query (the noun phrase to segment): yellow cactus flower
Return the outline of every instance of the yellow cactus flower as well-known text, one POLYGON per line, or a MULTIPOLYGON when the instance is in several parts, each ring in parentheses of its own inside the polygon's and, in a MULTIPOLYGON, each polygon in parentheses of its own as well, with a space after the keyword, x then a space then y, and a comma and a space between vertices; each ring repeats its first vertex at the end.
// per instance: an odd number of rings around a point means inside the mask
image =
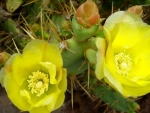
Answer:
POLYGON ((97 61, 95 73, 97 77, 99 80, 103 79, 111 86, 116 90, 126 97, 136 97, 144 95, 150 92, 150 26, 143 22, 140 17, 133 13, 128 12, 124 11, 120 11, 113 14, 107 19, 105 24, 104 25, 104 34, 106 39, 100 38, 97 39, 96 44, 98 49, 97 56, 97 61))
POLYGON ((28 111, 31 113, 49 113, 54 110, 58 108, 63 104, 65 96, 64 94, 66 90, 67 84, 66 73, 66 69, 63 68, 63 62, 61 56, 61 54, 57 45, 51 44, 43 40, 40 40, 36 39, 27 44, 25 48, 24 49, 22 54, 17 53, 11 56, 9 60, 6 63, 4 67, 0 72, 0 76, 4 76, 2 84, 6 90, 7 93, 9 98, 15 106, 17 106, 20 110, 24 111, 28 111))

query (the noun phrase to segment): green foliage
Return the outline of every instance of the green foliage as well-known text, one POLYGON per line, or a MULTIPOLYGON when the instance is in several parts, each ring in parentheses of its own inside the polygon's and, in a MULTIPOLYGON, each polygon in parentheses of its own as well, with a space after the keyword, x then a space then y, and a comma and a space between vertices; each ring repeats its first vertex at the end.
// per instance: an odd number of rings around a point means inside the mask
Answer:
POLYGON ((24 47, 22 43, 23 43, 23 40, 22 35, 23 31, 18 27, 20 27, 15 21, 10 18, 6 20, 4 25, 3 25, 5 29, 5 31, 6 31, 11 35, 12 35, 14 40, 16 43, 18 47, 22 49, 24 47))
POLYGON ((150 3, 150 1, 148 0, 131 0, 131 4, 134 5, 145 5, 150 3))

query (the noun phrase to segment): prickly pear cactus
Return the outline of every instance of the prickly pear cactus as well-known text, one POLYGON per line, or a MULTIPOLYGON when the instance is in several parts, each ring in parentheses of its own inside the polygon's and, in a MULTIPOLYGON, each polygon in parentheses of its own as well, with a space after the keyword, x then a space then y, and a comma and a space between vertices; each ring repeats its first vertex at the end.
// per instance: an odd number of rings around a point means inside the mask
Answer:
MULTIPOLYGON (((122 88, 126 82, 125 81, 129 79, 129 83, 126 87, 134 87, 139 88, 144 87, 144 93, 138 95, 143 96, 150 92, 148 88, 149 84, 149 76, 143 75, 144 77, 139 79, 136 77, 132 77, 131 81, 124 73, 125 80, 116 74, 118 71, 114 74, 112 70, 126 70, 127 65, 130 60, 128 55, 124 55, 126 59, 122 56, 120 60, 111 59, 120 52, 122 42, 119 43, 115 42, 115 37, 119 37, 121 32, 126 28, 134 25, 138 22, 140 27, 131 27, 137 31, 130 36, 134 36, 139 30, 146 39, 145 43, 143 39, 135 40, 135 44, 141 41, 143 45, 150 41, 148 40, 149 32, 149 25, 143 24, 143 20, 149 23, 150 21, 147 14, 141 5, 137 6, 135 1, 126 2, 114 0, 113 5, 111 1, 99 0, 2 0, 0 3, 0 78, 1 87, 5 89, 9 99, 20 111, 27 111, 31 113, 49 113, 59 108, 63 105, 66 91, 70 92, 71 96, 71 102, 73 107, 73 92, 76 83, 91 99, 93 95, 97 97, 95 99, 102 101, 113 110, 120 112, 135 113, 140 109, 140 105, 135 100, 136 96, 132 95, 127 97, 122 94, 122 88), (121 12, 121 16, 119 14, 109 20, 108 18, 114 13, 120 11, 117 9, 124 10, 119 12, 121 12), (113 56, 114 48, 118 50, 113 56), (145 31, 142 30, 141 26, 145 26, 145 31), (120 23, 123 23, 125 27, 121 27, 120 23), (117 89, 113 83, 117 83, 117 89), (15 95, 19 96, 17 101, 15 95), (146 81, 140 81, 142 79, 146 79, 146 81), (136 6, 128 8, 132 5, 136 6), (116 78, 120 80, 116 82, 116 78), (69 87, 67 90, 67 82, 69 87), (137 21, 132 23, 133 20, 137 21), (134 82, 138 79, 139 81, 134 82)), ((147 69, 149 65, 143 61, 143 57, 148 59, 145 54, 133 60, 136 61, 141 58, 141 65, 145 64, 147 69)), ((129 43, 129 45, 124 45, 124 50, 123 54, 127 53, 129 47, 133 45, 129 43)), ((138 53, 135 45, 132 49, 137 52, 131 55, 136 56, 138 53)), ((148 1, 139 0, 138 3, 148 3, 148 1)), ((148 45, 144 48, 146 53, 150 49, 145 49, 148 45)), ((149 74, 147 70, 143 72, 149 74)), ((136 69, 140 69, 137 65, 136 69)), ((142 50, 138 47, 139 50, 142 50)))

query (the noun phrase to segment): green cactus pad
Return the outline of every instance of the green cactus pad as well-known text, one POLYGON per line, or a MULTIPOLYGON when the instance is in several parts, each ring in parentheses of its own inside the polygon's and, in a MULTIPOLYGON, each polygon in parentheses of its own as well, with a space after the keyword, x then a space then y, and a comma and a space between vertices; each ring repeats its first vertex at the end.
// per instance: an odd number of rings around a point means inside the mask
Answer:
POLYGON ((134 111, 139 109, 139 105, 135 102, 132 100, 128 98, 127 99, 125 98, 120 94, 108 86, 101 86, 97 87, 94 91, 98 96, 100 99, 106 103, 109 103, 107 104, 111 106, 110 107, 116 110, 129 113, 134 113, 136 112, 134 111))
POLYGON ((7 0, 6 5, 6 9, 10 12, 12 13, 13 12, 19 8, 23 2, 23 0, 7 0))
POLYGON ((95 35, 96 31, 99 29, 99 25, 94 25, 89 28, 87 28, 79 24, 78 23, 76 18, 73 18, 72 21, 72 27, 74 35, 77 41, 81 42, 84 41, 88 40, 90 38, 95 35))

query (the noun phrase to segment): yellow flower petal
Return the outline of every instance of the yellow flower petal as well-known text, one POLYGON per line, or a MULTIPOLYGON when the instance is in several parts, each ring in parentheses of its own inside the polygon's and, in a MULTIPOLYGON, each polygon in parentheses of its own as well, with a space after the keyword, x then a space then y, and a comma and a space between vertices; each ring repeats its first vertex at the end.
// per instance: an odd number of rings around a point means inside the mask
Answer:
POLYGON ((56 66, 50 62, 40 62, 41 65, 46 68, 50 75, 50 83, 52 84, 56 84, 57 82, 56 77, 56 73, 57 69, 56 71, 56 66))
MULTIPOLYGON (((112 70, 111 67, 109 67, 106 63, 104 69, 104 74, 107 79, 113 84, 116 85, 116 83, 119 84, 119 83, 123 85, 136 87, 140 87, 141 86, 136 83, 132 81, 126 77, 122 75, 116 73, 115 70, 112 70)), ((120 86, 118 87, 117 85, 118 89, 120 86)))
POLYGON ((46 107, 50 110, 48 111, 52 110, 53 111, 57 109, 62 106, 63 102, 64 104, 65 94, 64 93, 60 93, 58 96, 57 100, 55 100, 56 102, 52 108, 52 105, 51 104, 47 105, 49 107, 46 107))
POLYGON ((21 55, 16 55, 15 59, 14 60, 12 65, 13 75, 12 75, 18 84, 21 85, 26 78, 27 80, 27 78, 31 73, 32 72, 35 70, 38 70, 39 68, 39 63, 42 59, 42 53, 41 55, 40 51, 36 50, 34 51, 30 49, 31 50, 29 50, 25 52, 24 53, 21 57, 21 55))
MULTIPOLYGON (((54 101, 57 99, 60 92, 58 89, 57 91, 54 92, 56 93, 53 93, 49 95, 48 95, 44 98, 39 101, 35 104, 34 103, 34 107, 38 107, 42 106, 49 105, 49 104, 54 107, 56 102, 54 101)), ((52 109, 51 108, 51 110, 52 110, 52 109)))
POLYGON ((15 105, 22 110, 27 111, 28 111, 32 109, 32 105, 29 104, 25 98, 22 98, 21 94, 20 96, 21 87, 15 82, 11 76, 7 75, 6 75, 4 79, 4 86, 8 95, 8 96, 13 103, 15 105))
POLYGON ((143 80, 139 80, 135 82, 141 86, 145 86, 150 85, 150 81, 143 80))
POLYGON ((100 75, 96 77, 99 79, 99 80, 103 78, 104 77, 103 72, 103 64, 105 59, 104 56, 105 56, 105 52, 106 46, 105 39, 101 38, 97 38, 96 41, 96 45, 98 49, 97 58, 97 62, 95 71, 96 75, 100 75))
POLYGON ((67 78, 66 80, 67 76, 67 72, 66 69, 59 69, 59 72, 60 78, 57 78, 58 83, 59 82, 58 87, 60 90, 61 88, 63 92, 63 89, 65 91, 67 87, 67 78))
POLYGON ((120 23, 116 24, 116 27, 118 27, 118 30, 113 32, 117 33, 116 34, 115 38, 112 43, 113 49, 114 47, 115 52, 117 52, 124 49, 128 49, 132 47, 136 44, 141 42, 141 40, 142 40, 149 34, 150 26, 147 25, 143 23, 139 22, 129 22, 131 23, 127 22, 129 23, 123 22, 125 23, 120 23), (132 30, 132 34, 131 32, 132 30))
POLYGON ((46 41, 42 40, 33 40, 32 42, 28 43, 26 47, 25 47, 23 52, 25 52, 29 49, 32 49, 33 51, 38 49, 41 53, 42 55, 42 62, 52 62, 50 63, 54 64, 59 67, 62 67, 63 63, 62 59, 61 54, 58 47, 56 46, 58 45, 52 44, 48 44, 46 41))
POLYGON ((32 104, 30 95, 28 91, 24 89, 22 90, 20 90, 20 96, 21 96, 28 101, 29 104, 32 104))
POLYGON ((126 95, 128 97, 137 97, 142 96, 148 93, 149 91, 150 93, 150 84, 142 87, 135 87, 137 88, 133 87, 123 86, 124 88, 124 93, 125 91, 124 95, 126 95))
MULTIPOLYGON (((134 59, 134 63, 132 67, 133 67, 129 74, 130 75, 128 75, 131 80, 135 81, 143 79, 146 80, 145 78, 148 77, 149 73, 150 75, 150 58, 149 60, 150 53, 148 54, 141 54, 137 55, 134 59)), ((149 81, 150 77, 146 79, 148 79, 149 81)))
MULTIPOLYGON (((21 55, 19 54, 13 54, 8 60, 5 64, 5 67, 3 68, 4 70, 3 74, 7 75, 5 74, 7 73, 12 73, 12 64, 14 60, 17 55, 21 55)), ((3 75, 2 74, 2 76, 3 76, 3 75)))
POLYGON ((39 106, 41 107, 36 107, 29 111, 31 113, 50 113, 46 106, 39 106))
MULTIPOLYGON (((116 24, 124 22, 128 23, 138 21, 142 22, 142 19, 138 16, 132 13, 123 11, 119 11, 115 13, 110 16, 106 21, 104 25, 104 27, 106 27, 109 31, 111 35, 112 40, 115 38, 116 32, 115 32, 118 28, 117 29, 116 24)), ((123 33, 122 35, 124 35, 123 33)))

